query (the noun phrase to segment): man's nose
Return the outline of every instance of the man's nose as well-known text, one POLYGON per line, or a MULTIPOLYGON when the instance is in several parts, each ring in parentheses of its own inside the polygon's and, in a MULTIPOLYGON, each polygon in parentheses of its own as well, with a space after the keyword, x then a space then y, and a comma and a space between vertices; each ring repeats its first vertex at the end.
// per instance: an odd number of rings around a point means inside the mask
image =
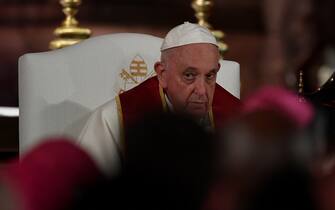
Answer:
POLYGON ((206 95, 206 81, 203 81, 205 80, 199 78, 196 82, 195 87, 195 91, 197 95, 201 96, 206 95))

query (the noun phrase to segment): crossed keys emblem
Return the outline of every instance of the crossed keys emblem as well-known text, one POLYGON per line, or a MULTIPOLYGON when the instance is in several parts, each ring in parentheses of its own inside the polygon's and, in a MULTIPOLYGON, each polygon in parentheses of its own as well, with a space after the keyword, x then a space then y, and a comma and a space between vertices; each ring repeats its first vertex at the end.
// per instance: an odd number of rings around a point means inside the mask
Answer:
POLYGON ((144 60, 140 55, 136 55, 132 60, 129 66, 129 70, 125 69, 121 69, 120 77, 123 81, 123 88, 120 88, 119 94, 141 83, 141 82, 154 75, 156 73, 152 70, 149 74, 148 71, 147 65, 144 60))

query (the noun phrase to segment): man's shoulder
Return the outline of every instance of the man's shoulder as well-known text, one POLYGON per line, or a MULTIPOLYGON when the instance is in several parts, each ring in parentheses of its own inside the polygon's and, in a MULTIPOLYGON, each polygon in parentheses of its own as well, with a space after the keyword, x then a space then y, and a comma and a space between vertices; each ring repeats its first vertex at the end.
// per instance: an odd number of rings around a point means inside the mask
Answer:
POLYGON ((215 124, 215 125, 219 127, 223 125, 227 120, 229 120, 235 116, 238 112, 241 106, 241 104, 240 100, 223 88, 219 85, 217 83, 214 95, 212 108, 214 116, 215 124))
POLYGON ((116 97, 113 98, 109 100, 103 104, 99 106, 93 110, 90 116, 91 119, 99 118, 100 119, 109 119, 114 117, 117 109, 116 97))
POLYGON ((94 111, 95 112, 105 113, 106 114, 112 111, 113 113, 117 106, 117 100, 119 97, 126 96, 130 96, 134 94, 138 94, 139 91, 147 94, 152 91, 148 91, 149 88, 150 90, 153 86, 158 88, 158 82, 156 77, 152 77, 143 82, 137 86, 120 94, 119 94, 106 102, 103 104, 97 107, 94 111))
POLYGON ((161 107, 161 99, 159 89, 159 85, 157 77, 156 76, 151 78, 150 78, 143 82, 137 86, 127 91, 126 91, 119 95, 120 103, 121 106, 123 111, 131 111, 131 113, 136 112, 140 110, 146 112, 150 110, 155 110, 159 107, 161 107))
POLYGON ((159 86, 157 75, 146 80, 140 84, 135 87, 120 94, 119 97, 122 97, 120 98, 131 96, 129 97, 136 96, 144 94, 148 94, 152 93, 153 90, 158 90, 159 86))
POLYGON ((157 77, 152 77, 135 87, 119 95, 119 108, 122 112, 123 120, 126 126, 128 126, 136 122, 144 117, 144 115, 157 112, 161 112, 163 109, 163 105, 160 92, 159 85, 157 77))
POLYGON ((232 104, 240 105, 240 100, 225 89, 218 84, 216 84, 216 86, 214 96, 214 102, 222 104, 221 103, 227 104, 228 103, 232 104))

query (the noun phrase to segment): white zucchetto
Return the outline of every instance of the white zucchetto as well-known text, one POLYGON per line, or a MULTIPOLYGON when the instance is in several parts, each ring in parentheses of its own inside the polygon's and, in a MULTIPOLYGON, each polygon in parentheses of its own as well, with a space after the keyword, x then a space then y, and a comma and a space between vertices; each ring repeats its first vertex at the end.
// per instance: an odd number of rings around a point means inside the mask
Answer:
POLYGON ((184 22, 184 23, 175 27, 168 32, 163 42, 161 47, 161 51, 163 51, 172 48, 190 44, 201 43, 207 43, 212 44, 218 46, 217 42, 215 38, 211 32, 206 28, 201 26, 200 25, 187 22, 184 22))

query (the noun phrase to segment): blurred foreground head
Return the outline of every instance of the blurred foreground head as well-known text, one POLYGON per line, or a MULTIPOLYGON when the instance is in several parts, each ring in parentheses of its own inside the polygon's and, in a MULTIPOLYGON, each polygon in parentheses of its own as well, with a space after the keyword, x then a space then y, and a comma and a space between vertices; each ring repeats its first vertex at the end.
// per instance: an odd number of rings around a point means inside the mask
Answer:
POLYGON ((94 163, 87 154, 67 139, 63 138, 53 138, 44 140, 45 143, 41 144, 25 155, 2 169, 0 179, 0 187, 5 195, 0 195, 0 210, 63 210, 68 208, 74 198, 75 192, 87 185, 94 183, 101 175, 94 163))
POLYGON ((314 110, 313 105, 301 98, 296 94, 282 87, 270 86, 265 86, 252 94, 246 98, 244 102, 244 106, 242 109, 242 114, 244 115, 262 111, 266 111, 271 112, 286 118, 286 120, 292 124, 296 130, 298 128, 303 128, 309 125, 313 119, 314 115, 314 110))
POLYGON ((312 105, 307 102, 300 100, 297 95, 289 91, 279 87, 264 87, 247 97, 243 105, 240 117, 224 128, 221 144, 224 151, 221 159, 224 165, 228 167, 227 171, 234 172, 240 171, 241 175, 246 171, 252 171, 256 173, 263 170, 269 170, 289 161, 300 162, 308 161, 317 151, 319 147, 318 143, 307 136, 306 130, 313 120, 314 112, 312 105))
POLYGON ((125 171, 124 175, 133 185, 131 187, 133 193, 137 192, 144 201, 151 205, 144 205, 144 209, 155 209, 158 205, 164 209, 199 209, 206 193, 211 180, 213 168, 213 149, 212 140, 209 134, 204 131, 199 125, 189 118, 185 116, 166 114, 149 117, 128 131, 127 145, 125 163, 125 171), (147 198, 151 198, 150 202, 147 198))
POLYGON ((216 210, 227 209, 231 210, 242 209, 246 210, 257 209, 304 209, 303 200, 310 197, 309 191, 302 195, 291 199, 292 193, 303 191, 309 187, 309 176, 306 171, 305 164, 313 154, 315 148, 312 141, 305 137, 305 130, 309 125, 313 118, 313 109, 311 105, 306 102, 300 102, 298 96, 286 90, 279 87, 264 87, 251 95, 243 101, 240 115, 224 127, 219 135, 217 150, 219 164, 217 166, 220 174, 219 181, 217 185, 210 196, 210 210, 216 210), (298 180, 298 189, 290 185, 298 180))
POLYGON ((131 128, 127 129, 126 137, 126 153, 124 158, 123 173, 118 177, 112 180, 107 183, 103 183, 83 196, 78 203, 75 209, 82 210, 94 209, 141 210, 179 210, 196 210, 201 208, 211 180, 213 168, 213 155, 212 140, 208 134, 196 123, 187 117, 170 114, 159 114, 161 115, 149 116, 131 128))
POLYGON ((241 196, 237 210, 317 210, 318 204, 316 203, 316 199, 314 195, 313 182, 311 175, 307 170, 293 164, 288 164, 277 168, 269 173, 256 185, 245 194, 241 196))

